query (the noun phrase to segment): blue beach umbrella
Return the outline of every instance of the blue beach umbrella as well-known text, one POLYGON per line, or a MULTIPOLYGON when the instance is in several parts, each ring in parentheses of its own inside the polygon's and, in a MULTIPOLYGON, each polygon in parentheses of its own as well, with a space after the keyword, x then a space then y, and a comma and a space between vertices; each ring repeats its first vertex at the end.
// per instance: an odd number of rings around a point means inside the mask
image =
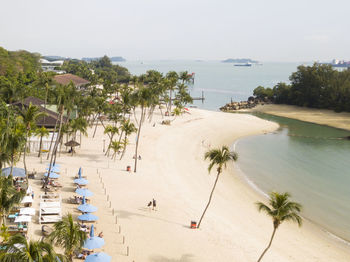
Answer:
POLYGON ((97 207, 94 206, 89 204, 83 204, 78 206, 78 210, 84 213, 90 213, 95 212, 97 211, 97 207))
POLYGON ((94 249, 101 248, 105 243, 104 239, 96 236, 97 237, 91 237, 85 240, 83 247, 84 248, 92 250, 94 249))
MULTIPOLYGON (((61 176, 57 174, 52 172, 51 174, 50 172, 49 178, 51 178, 56 179, 60 177, 61 176)), ((44 176, 47 177, 48 175, 48 173, 45 173, 44 176)))
POLYGON ((110 256, 105 253, 101 252, 97 253, 95 253, 90 255, 86 257, 85 262, 110 262, 112 257, 110 256))
POLYGON ((97 216, 90 213, 88 213, 78 216, 78 219, 82 221, 94 221, 98 220, 98 217, 97 216))
POLYGON ((89 183, 87 179, 81 178, 77 178, 79 179, 75 179, 74 182, 75 183, 81 185, 87 185, 89 183))
MULTIPOLYGON (((13 169, 12 173, 13 177, 19 177, 23 178, 26 177, 25 170, 22 168, 13 167, 13 169)), ((8 168, 3 168, 1 171, 2 175, 6 176, 6 177, 10 175, 11 171, 11 167, 6 167, 8 168)))
POLYGON ((90 190, 83 188, 77 188, 75 192, 80 195, 83 196, 88 197, 93 196, 93 194, 90 190))
MULTIPOLYGON (((50 172, 54 172, 59 173, 60 172, 60 168, 57 166, 52 166, 51 170, 50 171, 50 172)), ((48 167, 46 168, 47 172, 50 168, 48 167)))
POLYGON ((81 175, 81 168, 80 166, 78 173, 78 177, 81 178, 82 178, 81 175))

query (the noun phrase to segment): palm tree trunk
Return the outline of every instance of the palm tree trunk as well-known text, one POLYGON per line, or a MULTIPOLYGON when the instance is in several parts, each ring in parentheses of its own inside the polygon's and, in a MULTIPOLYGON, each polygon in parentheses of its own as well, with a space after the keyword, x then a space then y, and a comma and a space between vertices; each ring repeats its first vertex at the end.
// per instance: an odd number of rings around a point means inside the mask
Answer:
POLYGON ((58 117, 55 124, 55 125, 53 134, 51 140, 48 153, 47 157, 47 161, 49 159, 50 153, 52 147, 53 141, 57 127, 57 126, 59 119, 58 117))
POLYGON ((220 171, 218 171, 216 179, 210 195, 209 199, 207 204, 199 221, 197 228, 199 228, 202 220, 211 202, 211 201, 213 194, 214 191, 220 174, 220 171))
MULTIPOLYGON (((125 153, 127 145, 125 144, 127 143, 125 143, 122 154, 121 153, 120 161, 122 159, 125 153)), ((127 141, 126 138, 127 140, 126 132, 125 134, 125 142, 127 141)))
POLYGON ((28 133, 29 133, 27 129, 25 142, 24 149, 23 160, 24 166, 26 177, 27 188, 29 186, 28 181, 28 175, 26 163, 26 155, 27 147, 28 133))
POLYGON ((48 175, 45 180, 44 186, 46 186, 49 180, 49 175, 51 171, 52 168, 53 156, 56 155, 60 136, 61 136, 61 132, 63 120, 64 107, 63 106, 61 110, 60 121, 59 130, 55 144, 53 151, 51 155, 50 163, 48 173, 48 175))
POLYGON ((140 136, 141 129, 143 120, 144 105, 143 107, 142 105, 141 110, 141 117, 139 126, 137 136, 135 152, 135 160, 134 171, 136 174, 137 167, 138 151, 138 147, 140 136))
POLYGON ((274 228, 270 241, 268 245, 259 258, 257 262, 260 262, 263 257, 270 247, 272 243, 275 233, 277 229, 277 228, 275 225, 274 228))
POLYGON ((41 155, 42 141, 43 136, 41 134, 40 139, 39 146, 39 150, 38 157, 42 156, 41 155))
MULTIPOLYGON (((95 129, 93 134, 93 138, 94 138, 96 133, 98 121, 98 118, 96 124, 95 129)), ((98 114, 97 118, 101 115, 99 114, 98 114)))

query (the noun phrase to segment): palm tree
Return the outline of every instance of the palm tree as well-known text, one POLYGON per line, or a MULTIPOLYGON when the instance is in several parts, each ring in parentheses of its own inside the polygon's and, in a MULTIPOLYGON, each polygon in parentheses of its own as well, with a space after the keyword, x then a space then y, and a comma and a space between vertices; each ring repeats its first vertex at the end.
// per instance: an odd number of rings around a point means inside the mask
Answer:
POLYGON ((6 218, 14 206, 19 205, 21 201, 25 194, 24 192, 20 191, 18 192, 12 185, 12 178, 9 176, 8 178, 4 177, 0 177, 0 224, 6 224, 6 218))
POLYGON ((62 221, 55 223, 54 227, 54 231, 50 234, 49 239, 52 242, 61 247, 65 249, 65 254, 69 260, 69 261, 73 261, 73 254, 76 249, 81 249, 87 237, 85 232, 80 230, 80 226, 76 223, 74 223, 72 215, 69 212, 67 216, 63 217, 62 221))
POLYGON ((134 173, 137 170, 138 148, 140 138, 141 130, 142 125, 145 119, 146 110, 149 105, 149 103, 152 99, 153 93, 152 95, 152 90, 144 86, 142 85, 144 84, 139 84, 138 89, 132 94, 133 98, 132 99, 135 104, 141 107, 141 112, 140 119, 138 123, 138 131, 136 139, 135 156, 134 173))
POLYGON ((4 245, 5 249, 0 252, 0 262, 15 262, 19 261, 28 262, 46 262, 67 261, 66 257, 55 252, 51 244, 46 242, 40 241, 27 241, 24 235, 19 234, 10 237, 8 241, 4 245))
POLYGON ((237 153, 233 152, 230 152, 228 147, 227 146, 223 146, 220 148, 216 149, 212 149, 206 152, 205 155, 205 159, 209 159, 210 161, 208 168, 209 174, 211 170, 216 164, 217 168, 217 174, 216 179, 214 184, 207 204, 200 219, 197 227, 199 228, 202 220, 210 204, 213 194, 215 188, 218 181, 219 177, 222 172, 222 169, 227 167, 226 166, 227 162, 231 161, 235 161, 239 158, 238 157, 237 153))
POLYGON ((167 85, 169 92, 169 103, 168 112, 170 115, 172 104, 172 92, 174 91, 177 84, 177 82, 179 78, 178 74, 174 71, 169 71, 166 76, 167 81, 167 85))
POLYGON ((300 215, 299 215, 301 211, 302 207, 299 203, 295 202, 289 201, 290 195, 289 193, 285 193, 281 194, 276 192, 271 192, 269 195, 269 205, 265 205, 265 204, 261 202, 257 202, 256 204, 258 208, 259 212, 264 211, 268 216, 272 218, 273 222, 273 232, 269 243, 259 258, 258 262, 262 259, 265 254, 270 247, 277 229, 283 221, 291 221, 296 222, 300 227, 302 224, 302 219, 300 215))
MULTIPOLYGON (((127 141, 127 137, 133 133, 137 131, 137 129, 134 124, 129 121, 131 120, 127 120, 122 123, 121 128, 122 132, 124 132, 124 141, 127 141)), ((126 148, 126 144, 124 144, 123 151, 120 160, 122 159, 125 153, 126 148)))
POLYGON ((39 149, 38 157, 42 156, 41 155, 42 145, 42 138, 44 137, 48 137, 49 135, 49 131, 43 126, 41 127, 36 129, 35 131, 36 135, 40 136, 40 140, 39 149))
POLYGON ((107 125, 104 131, 104 134, 108 134, 108 135, 110 139, 109 146, 108 144, 107 150, 105 154, 109 156, 109 152, 111 147, 110 147, 112 143, 113 139, 115 135, 115 134, 119 134, 119 128, 115 126, 109 125, 107 125))
POLYGON ((72 120, 70 123, 71 132, 73 133, 73 138, 76 142, 76 135, 79 130, 80 133, 80 145, 81 143, 81 135, 87 135, 87 130, 88 124, 86 120, 87 119, 81 118, 83 117, 79 117, 77 118, 72 120))
POLYGON ((113 150, 112 160, 113 159, 115 160, 116 159, 116 155, 123 147, 123 143, 118 141, 112 141, 110 145, 109 144, 109 148, 113 150))
POLYGON ((24 152, 23 157, 24 167, 26 175, 27 185, 28 183, 28 175, 26 161, 26 154, 28 141, 29 135, 30 135, 32 130, 36 125, 36 120, 40 117, 44 115, 44 113, 39 111, 39 108, 36 106, 34 106, 30 103, 28 108, 21 111, 20 114, 22 118, 23 124, 25 125, 26 129, 25 137, 24 152))

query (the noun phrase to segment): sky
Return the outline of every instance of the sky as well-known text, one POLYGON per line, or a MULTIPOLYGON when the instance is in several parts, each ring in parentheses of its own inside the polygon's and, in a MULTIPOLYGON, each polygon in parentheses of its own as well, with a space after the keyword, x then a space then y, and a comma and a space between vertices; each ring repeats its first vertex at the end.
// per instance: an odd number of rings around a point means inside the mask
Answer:
POLYGON ((350 21, 349 17, 350 0, 243 0, 239 1, 233 0, 105 0, 0 0, 0 46, 10 50, 22 49, 47 55, 56 55, 75 58, 109 56, 122 56, 128 60, 190 60, 194 59, 207 60, 219 60, 229 58, 250 58, 262 61, 300 62, 313 61, 327 61, 334 58, 350 60, 350 21))

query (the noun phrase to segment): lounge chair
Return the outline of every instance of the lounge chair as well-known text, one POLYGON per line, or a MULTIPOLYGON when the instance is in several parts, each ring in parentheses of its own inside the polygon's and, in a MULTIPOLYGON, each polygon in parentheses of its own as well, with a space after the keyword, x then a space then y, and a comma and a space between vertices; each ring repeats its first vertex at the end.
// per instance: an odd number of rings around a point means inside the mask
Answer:
POLYGON ((46 223, 54 223, 58 222, 62 220, 62 217, 59 215, 42 215, 39 220, 40 225, 41 224, 46 223))

